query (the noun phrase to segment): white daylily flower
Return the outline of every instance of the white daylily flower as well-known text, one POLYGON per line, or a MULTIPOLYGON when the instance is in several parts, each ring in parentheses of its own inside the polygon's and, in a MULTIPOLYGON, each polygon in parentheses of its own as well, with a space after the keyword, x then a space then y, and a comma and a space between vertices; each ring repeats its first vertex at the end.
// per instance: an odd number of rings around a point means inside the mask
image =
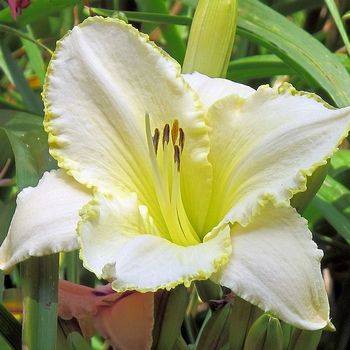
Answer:
POLYGON ((257 90, 222 79, 212 79, 197 73, 181 76, 178 64, 133 27, 117 20, 93 17, 76 27, 60 41, 49 67, 44 93, 46 113, 45 128, 49 135, 50 151, 62 170, 46 173, 36 188, 25 189, 18 197, 18 205, 7 237, 0 250, 1 268, 6 269, 26 258, 79 247, 74 230, 77 225, 81 256, 85 266, 98 276, 110 280, 115 290, 155 291, 160 288, 170 289, 183 282, 187 287, 192 281, 211 278, 232 289, 234 293, 298 327, 309 329, 323 328, 329 321, 329 307, 320 269, 321 253, 313 242, 306 223, 288 203, 294 193, 306 190, 306 177, 329 158, 347 133, 350 121, 350 108, 332 109, 310 97, 288 89, 283 91, 264 86, 257 90), (77 212, 84 204, 80 221, 77 212))

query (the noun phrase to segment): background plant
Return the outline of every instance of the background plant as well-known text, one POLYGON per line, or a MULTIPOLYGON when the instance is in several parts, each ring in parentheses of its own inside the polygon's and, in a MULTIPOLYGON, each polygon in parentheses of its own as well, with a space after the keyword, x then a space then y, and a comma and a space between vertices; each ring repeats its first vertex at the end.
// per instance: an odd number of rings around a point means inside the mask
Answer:
MULTIPOLYGON (((161 0, 111 1, 35 0, 14 20, 5 1, 1 1, 0 22, 0 238, 4 238, 14 209, 16 193, 24 187, 35 185, 44 171, 57 166, 48 154, 46 135, 42 129, 43 110, 40 95, 48 62, 57 40, 76 24, 91 14, 116 17, 129 21, 147 34, 182 64, 184 60, 189 30, 196 5, 196 0, 171 1, 161 0)), ((315 349, 321 337, 319 349, 346 349, 350 344, 350 298, 350 244, 350 172, 350 152, 348 143, 344 142, 341 149, 310 184, 307 194, 294 199, 294 204, 309 221, 315 240, 325 253, 323 261, 324 274, 331 302, 332 318, 338 332, 309 332, 298 330, 280 322, 272 316, 263 314, 256 308, 209 283, 200 283, 187 290, 182 286, 171 293, 163 292, 157 296, 158 303, 154 333, 154 348, 161 349, 175 348, 220 349, 253 349, 257 347, 269 349, 315 349), (325 180, 321 187, 319 179, 325 176, 325 180)), ((313 91, 331 104, 340 107, 350 105, 350 63, 347 30, 350 13, 349 1, 317 0, 241 0, 239 4, 237 33, 227 72, 227 78, 256 87, 264 83, 277 84, 286 81, 291 82, 297 89, 313 91)), ((21 287, 28 299, 29 306, 36 310, 38 319, 55 320, 55 301, 50 289, 45 287, 45 274, 39 270, 43 263, 58 267, 58 257, 34 259, 22 266, 22 274, 16 269, 8 276, 2 275, 3 302, 12 312, 11 303, 17 303, 16 290, 21 287), (34 276, 38 276, 37 289, 33 291, 27 283, 34 276), (50 300, 50 307, 43 307, 45 300, 50 300), (37 290, 45 290, 45 295, 38 295, 37 290)), ((60 277, 93 287, 98 283, 90 273, 83 269, 75 252, 61 256, 59 268, 60 277)), ((85 349, 90 347, 97 349, 104 348, 103 340, 96 335, 88 345, 74 328, 60 320, 58 327, 57 348, 85 349)), ((5 307, 0 307, 0 348, 20 348, 21 325, 5 307)), ((57 330, 48 326, 44 331, 42 346, 48 348, 57 330)), ((24 331, 23 337, 31 336, 24 331)))

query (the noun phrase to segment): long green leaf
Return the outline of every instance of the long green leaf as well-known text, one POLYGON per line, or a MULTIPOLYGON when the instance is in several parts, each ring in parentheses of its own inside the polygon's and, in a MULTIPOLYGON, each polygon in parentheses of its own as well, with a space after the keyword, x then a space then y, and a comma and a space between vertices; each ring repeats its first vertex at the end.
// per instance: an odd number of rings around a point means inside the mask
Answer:
MULTIPOLYGON (((45 64, 43 59, 42 54, 37 44, 25 39, 26 38, 22 38, 22 43, 26 52, 28 56, 29 62, 33 70, 39 79, 39 80, 42 86, 44 84, 45 76, 45 64)), ((27 29, 27 33, 29 37, 33 39, 35 43, 35 39, 31 28, 29 24, 26 29, 27 29)))
POLYGON ((350 42, 346 31, 340 15, 336 4, 335 4, 334 0, 325 0, 325 1, 332 16, 340 34, 347 50, 347 51, 350 56, 350 42))
MULTIPOLYGON (((147 12, 129 11, 121 11, 117 12, 113 10, 104 9, 100 8, 92 8, 92 10, 95 14, 103 16, 112 16, 115 14, 123 14, 130 21, 140 22, 147 23, 168 24, 185 25, 190 25, 192 22, 192 17, 186 16, 176 16, 167 14, 147 12)), ((88 11, 86 8, 86 14, 88 11)))
POLYGON ((197 349, 209 350, 213 350, 220 349, 227 342, 228 338, 228 331, 227 326, 230 315, 231 309, 229 304, 226 305, 217 311, 213 311, 210 317, 204 325, 197 340, 197 349))
POLYGON ((43 106, 39 98, 31 89, 16 61, 12 57, 11 52, 8 47, 3 39, 0 43, 0 64, 6 74, 7 72, 9 80, 15 84, 16 88, 20 94, 27 109, 39 115, 42 114, 43 106))
POLYGON ((312 200, 311 205, 315 206, 323 215, 326 219, 346 241, 350 244, 350 191, 344 186, 330 176, 327 176, 326 179, 314 199, 312 200))
POLYGON ((296 73, 293 69, 286 65, 280 58, 275 55, 257 55, 255 56, 245 57, 230 62, 228 67, 227 78, 233 80, 238 81, 242 81, 251 79, 264 78, 270 77, 278 75, 295 75, 296 73))
POLYGON ((21 189, 28 186, 35 186, 38 180, 42 175, 44 171, 49 170, 55 167, 55 163, 49 155, 47 143, 47 136, 43 129, 42 122, 42 118, 34 115, 23 112, 18 112, 10 110, 0 110, 0 129, 5 132, 11 145, 15 157, 16 167, 16 181, 19 188, 21 189))
POLYGON ((0 302, 0 333, 15 350, 20 350, 21 348, 21 325, 11 313, 7 311, 7 310, 0 302))
POLYGON ((52 54, 52 51, 46 46, 39 41, 34 39, 31 33, 25 33, 22 31, 3 24, 0 24, 0 32, 11 34, 20 38, 21 38, 23 43, 30 42, 52 54))
POLYGON ((246 0, 240 2, 239 13, 238 31, 240 35, 243 35, 269 49, 277 55, 286 63, 307 80, 311 84, 315 86, 319 86, 324 89, 338 106, 345 106, 350 104, 350 79, 349 75, 338 59, 324 46, 308 33, 295 25, 289 20, 272 9, 256 0, 246 0))
POLYGON ((236 295, 231 306, 231 312, 229 322, 229 350, 239 350, 243 349, 244 343, 249 330, 254 321, 262 315, 263 311, 257 307, 240 298, 236 295))
POLYGON ((291 343, 288 349, 289 350, 305 350, 303 349, 312 350, 316 350, 320 341, 321 336, 322 334, 322 330, 312 331, 306 330, 294 329, 292 336, 291 343))
MULTIPOLYGON (((161 27, 162 34, 166 42, 166 47, 171 56, 175 58, 178 62, 182 63, 185 55, 185 51, 186 47, 183 39, 179 30, 176 26, 172 25, 168 25, 161 27)), ((136 0, 136 2, 142 11, 149 12, 154 12, 158 13, 169 14, 166 0, 136 0)))
POLYGON ((336 153, 331 159, 331 166, 330 173, 332 177, 336 177, 346 171, 350 170, 350 150, 348 149, 343 149, 336 152, 336 153))

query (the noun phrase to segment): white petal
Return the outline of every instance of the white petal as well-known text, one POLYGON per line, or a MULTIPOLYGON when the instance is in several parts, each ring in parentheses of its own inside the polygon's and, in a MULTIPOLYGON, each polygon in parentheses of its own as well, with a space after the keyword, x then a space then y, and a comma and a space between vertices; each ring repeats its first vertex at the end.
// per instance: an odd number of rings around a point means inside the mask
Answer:
POLYGON ((329 320, 329 307, 325 288, 320 269, 320 261, 323 254, 312 240, 311 233, 307 227, 307 222, 297 214, 295 210, 289 207, 285 208, 277 208, 269 207, 263 209, 260 215, 254 218, 253 222, 244 228, 238 224, 234 225, 231 232, 232 240, 232 257, 221 277, 221 284, 230 288, 235 293, 244 299, 275 315, 279 318, 297 327, 313 330, 325 327, 329 320))
POLYGON ((45 114, 45 129, 49 134, 50 152, 58 162, 59 166, 65 169, 80 182, 105 194, 124 192, 136 192, 143 204, 147 204, 156 220, 160 216, 153 185, 145 131, 145 113, 150 115, 152 129, 156 127, 162 129, 165 124, 177 118, 186 135, 186 142, 182 160, 183 191, 187 208, 196 224, 202 219, 208 201, 198 201, 192 200, 200 195, 208 197, 210 193, 211 169, 207 157, 209 150, 209 139, 201 104, 197 95, 190 89, 181 76, 179 64, 148 40, 147 36, 138 32, 135 28, 117 19, 94 17, 86 20, 74 29, 57 44, 57 48, 50 64, 44 90, 45 114), (191 162, 191 167, 184 165, 191 162))
POLYGON ((255 93, 246 99, 230 96, 216 102, 209 110, 208 119, 212 131, 211 138, 211 148, 209 159, 213 167, 213 196, 207 224, 208 231, 226 215, 226 220, 233 222, 237 221, 244 225, 248 223, 252 214, 268 199, 278 203, 289 203, 290 199, 295 193, 306 190, 306 176, 310 176, 318 166, 325 164, 327 159, 331 156, 348 132, 350 123, 350 108, 330 109, 311 97, 299 94, 295 91, 280 93, 264 85, 255 93))
POLYGON ((120 292, 127 290, 148 291, 155 291, 159 289, 170 289, 180 284, 188 285, 195 280, 207 279, 227 262, 231 251, 229 230, 228 225, 204 243, 186 247, 177 245, 165 239, 158 236, 144 208, 139 208, 136 195, 132 194, 126 198, 111 201, 102 197, 97 198, 86 206, 82 221, 79 225, 79 233, 81 245, 81 257, 86 267, 97 275, 111 281, 114 289, 120 292))
POLYGON ((8 269, 14 265, 32 256, 41 256, 59 252, 73 250, 78 248, 76 229, 79 218, 79 210, 91 198, 88 190, 67 175, 61 170, 54 170, 44 174, 36 187, 29 187, 20 192, 17 198, 17 207, 10 226, 8 234, 0 248, 0 268, 4 270, 8 269))
POLYGON ((191 87, 191 88, 197 92, 203 104, 208 108, 214 103, 218 100, 223 98, 229 95, 236 95, 245 98, 251 95, 255 90, 249 86, 231 81, 226 79, 218 78, 212 78, 196 72, 189 74, 184 74, 183 77, 191 87))

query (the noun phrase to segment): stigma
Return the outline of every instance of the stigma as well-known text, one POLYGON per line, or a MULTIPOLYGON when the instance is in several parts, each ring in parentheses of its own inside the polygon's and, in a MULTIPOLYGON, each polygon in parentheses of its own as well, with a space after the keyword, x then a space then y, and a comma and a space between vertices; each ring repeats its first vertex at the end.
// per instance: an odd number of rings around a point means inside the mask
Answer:
POLYGON ((146 135, 156 195, 161 212, 168 231, 166 236, 174 243, 185 246, 197 244, 201 241, 193 228, 187 214, 182 201, 181 188, 181 169, 183 165, 181 160, 185 147, 185 133, 179 124, 178 120, 174 119, 171 123, 167 123, 160 128, 155 128, 152 133, 150 125, 150 116, 146 114, 145 119, 146 135))

